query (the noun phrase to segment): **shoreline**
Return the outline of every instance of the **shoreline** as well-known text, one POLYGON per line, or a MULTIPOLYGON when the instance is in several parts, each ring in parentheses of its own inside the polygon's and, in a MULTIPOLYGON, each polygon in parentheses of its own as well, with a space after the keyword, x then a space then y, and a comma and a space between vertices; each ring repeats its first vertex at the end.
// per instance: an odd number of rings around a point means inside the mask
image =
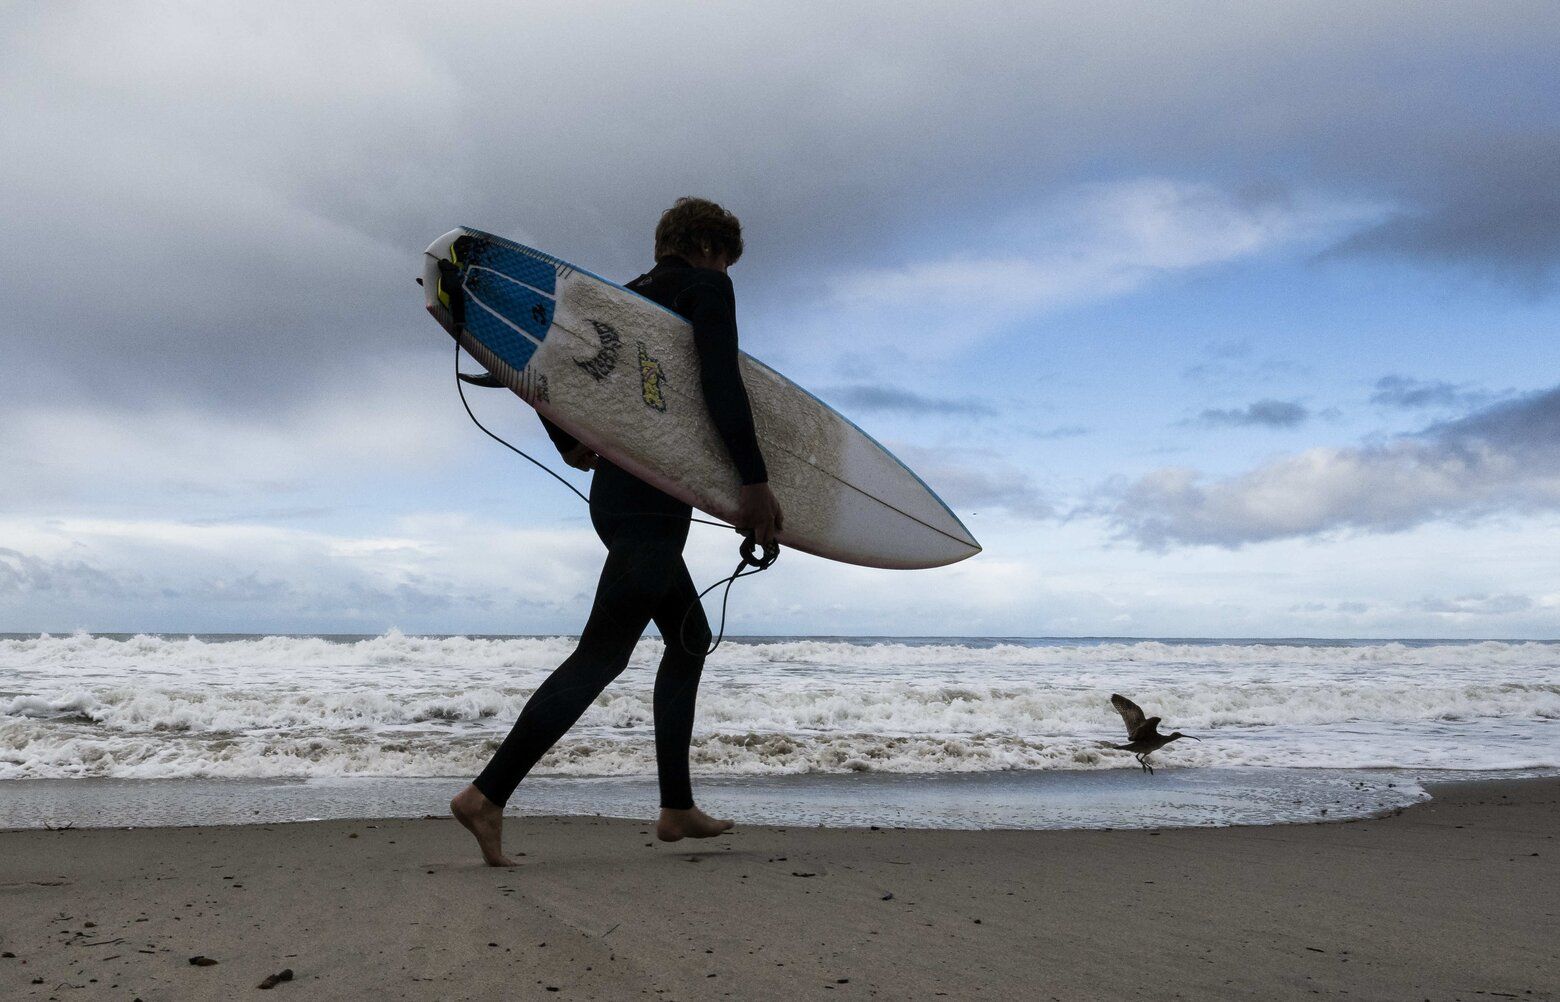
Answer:
MULTIPOLYGON (((909 829, 1044 830, 1292 824, 1331 819, 1377 816, 1424 800, 1423 784, 1445 778, 1512 779, 1544 770, 1462 773, 1391 769, 1362 770, 1261 767, 1166 767, 1151 776, 1134 769, 1042 770, 924 773, 861 772, 790 775, 697 777, 698 801, 708 809, 763 825, 841 828, 884 826, 909 829)), ((48 827, 107 828, 182 827, 424 817, 445 811, 449 797, 469 781, 467 777, 326 777, 313 779, 116 779, 16 780, 0 783, 0 831, 48 827)), ((653 809, 659 798, 654 776, 560 777, 532 776, 510 806, 512 816, 633 819, 653 809)))
MULTIPOLYGON (((1087 634, 1014 635, 962 634, 903 635, 883 634, 816 634, 780 633, 728 635, 727 641, 750 643, 801 640, 861 643, 874 642, 934 642, 950 640, 968 642, 1050 642, 1073 643, 1102 642, 1152 642, 1198 644, 1265 644, 1282 645, 1403 643, 1418 645, 1500 643, 1560 644, 1560 637, 1508 637, 1464 636, 1448 637, 1358 636, 1182 636, 1087 634)), ((394 635, 408 638, 494 640, 563 638, 577 640, 580 634, 566 631, 530 633, 445 633, 418 631, 407 632, 393 627, 371 633, 298 631, 281 630, 263 633, 190 630, 157 630, 115 631, 79 627, 65 630, 0 631, 0 640, 31 640, 43 637, 64 638, 79 636, 94 638, 125 639, 148 637, 178 640, 188 638, 222 640, 274 637, 322 639, 340 643, 379 639, 394 635)), ((659 639, 659 633, 649 632, 645 636, 659 639)))
POLYGON ((1560 778, 1435 783, 1432 799, 1383 818, 1313 824, 1114 830, 987 830, 779 827, 745 824, 720 839, 659 843, 643 820, 519 815, 506 820, 506 845, 523 865, 504 871, 481 866, 470 838, 452 819, 306 822, 275 825, 0 831, 0 953, 0 995, 42 999, 75 985, 114 997, 216 997, 251 991, 266 976, 290 967, 300 985, 339 998, 491 997, 617 999, 629 996, 766 998, 837 995, 958 998, 1299 997, 1346 992, 1363 997, 1452 999, 1482 993, 1548 1000, 1560 982, 1560 946, 1553 941, 1560 876, 1560 778), (192 967, 197 954, 219 963, 192 967))

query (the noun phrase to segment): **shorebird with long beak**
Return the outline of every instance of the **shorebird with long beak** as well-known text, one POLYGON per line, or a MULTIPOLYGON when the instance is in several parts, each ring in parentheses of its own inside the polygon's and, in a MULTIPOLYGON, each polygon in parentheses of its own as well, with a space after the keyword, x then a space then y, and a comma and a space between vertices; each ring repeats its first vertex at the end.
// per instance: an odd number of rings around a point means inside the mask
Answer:
POLYGON ((1185 737, 1200 741, 1202 739, 1176 731, 1168 735, 1163 735, 1158 732, 1159 717, 1146 718, 1142 710, 1132 701, 1118 694, 1113 694, 1110 701, 1125 722, 1129 740, 1128 744, 1108 745, 1113 749, 1131 751, 1143 769, 1150 774, 1155 770, 1146 762, 1149 755, 1175 740, 1185 737))

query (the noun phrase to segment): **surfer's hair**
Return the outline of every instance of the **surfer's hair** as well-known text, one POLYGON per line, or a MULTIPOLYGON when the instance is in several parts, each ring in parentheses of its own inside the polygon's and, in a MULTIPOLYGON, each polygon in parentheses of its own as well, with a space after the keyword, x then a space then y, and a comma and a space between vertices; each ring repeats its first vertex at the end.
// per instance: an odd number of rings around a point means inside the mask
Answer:
POLYGON ((675 255, 689 257, 719 254, 725 256, 729 263, 735 263, 744 251, 740 223, 734 214, 712 201, 694 197, 683 197, 661 215, 655 231, 655 260, 675 255))

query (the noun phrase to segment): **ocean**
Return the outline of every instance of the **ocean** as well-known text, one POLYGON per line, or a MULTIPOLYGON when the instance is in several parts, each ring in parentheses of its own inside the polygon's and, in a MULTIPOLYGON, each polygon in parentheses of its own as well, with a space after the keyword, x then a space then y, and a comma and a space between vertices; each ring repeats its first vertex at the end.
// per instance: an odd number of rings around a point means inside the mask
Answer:
MULTIPOLYGON (((1560 773, 1560 642, 767 637, 729 639, 706 664, 691 756, 696 795, 707 810, 756 823, 1033 828, 1272 823, 1381 814, 1424 798, 1423 784, 1437 779, 1560 773), (1117 691, 1201 742, 1179 741, 1154 756, 1155 776, 1144 775, 1129 754, 1102 747, 1125 739, 1123 725, 1107 700, 1117 691)), ((569 637, 410 636, 394 632, 379 636, 0 635, 0 826, 232 823, 434 813, 481 767, 535 687, 573 647, 569 637)), ((646 637, 626 671, 528 778, 510 805, 519 812, 651 817, 656 809, 651 691, 661 641, 646 637)))

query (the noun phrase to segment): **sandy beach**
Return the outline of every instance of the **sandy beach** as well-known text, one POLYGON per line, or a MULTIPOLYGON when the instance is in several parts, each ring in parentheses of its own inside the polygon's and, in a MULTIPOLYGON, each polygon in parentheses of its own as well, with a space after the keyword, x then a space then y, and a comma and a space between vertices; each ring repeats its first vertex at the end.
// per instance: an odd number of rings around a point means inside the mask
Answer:
POLYGON ((1389 817, 1348 823, 1200 829, 1028 831, 781 828, 745 826, 717 840, 659 843, 640 821, 575 817, 510 817, 506 845, 524 856, 515 870, 482 868, 468 836, 450 818, 220 827, 0 832, 0 993, 9 998, 213 998, 243 995, 286 968, 294 977, 272 990, 316 998, 983 998, 1295 998, 1334 995, 1376 999, 1554 998, 1560 983, 1560 779, 1438 785, 1432 801, 1389 817))

